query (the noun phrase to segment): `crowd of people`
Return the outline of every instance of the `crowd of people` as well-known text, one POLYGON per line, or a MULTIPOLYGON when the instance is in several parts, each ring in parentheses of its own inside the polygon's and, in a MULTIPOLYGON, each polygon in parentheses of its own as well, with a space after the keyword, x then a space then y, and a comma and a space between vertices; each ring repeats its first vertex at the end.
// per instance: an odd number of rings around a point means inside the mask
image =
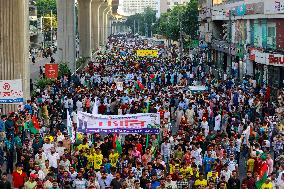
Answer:
POLYGON ((283 90, 279 89, 276 98, 270 95, 272 89, 264 84, 259 84, 252 78, 245 78, 240 81, 236 78, 216 79, 210 67, 205 63, 205 54, 201 51, 178 58, 178 48, 174 46, 156 49, 160 52, 157 57, 137 56, 136 51, 142 49, 154 49, 156 48, 145 40, 129 35, 111 35, 108 40, 105 50, 98 52, 95 62, 91 62, 82 70, 72 75, 64 76, 43 89, 35 89, 34 96, 26 104, 18 106, 18 111, 1 116, 0 125, 0 138, 3 147, 0 151, 0 162, 2 168, 0 188, 51 189, 92 189, 197 189, 284 189, 283 122, 283 111, 284 95, 283 90), (159 113, 161 121, 159 135, 130 134, 112 133, 106 135, 98 133, 76 133, 76 140, 72 141, 66 127, 67 112, 71 117, 76 131, 78 111, 91 113, 96 104, 99 115, 116 115, 146 113, 159 113), (118 81, 123 83, 122 88, 117 86, 118 81), (196 86, 194 91, 189 86, 196 86), (8 179, 11 173, 12 181, 8 179))

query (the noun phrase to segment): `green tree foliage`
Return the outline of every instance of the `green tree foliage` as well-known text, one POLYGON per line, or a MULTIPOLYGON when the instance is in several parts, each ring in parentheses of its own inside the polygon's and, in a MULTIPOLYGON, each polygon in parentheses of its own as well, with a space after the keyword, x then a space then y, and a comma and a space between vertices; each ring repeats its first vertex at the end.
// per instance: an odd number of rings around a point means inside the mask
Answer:
POLYGON ((194 39, 197 37, 198 25, 198 1, 196 0, 191 0, 190 2, 185 5, 182 5, 176 6, 171 10, 161 15, 161 16, 155 24, 154 29, 155 29, 155 33, 162 35, 169 39, 171 39, 177 41, 179 38, 180 32, 180 28, 182 28, 183 36, 187 35, 190 39, 194 39))
POLYGON ((38 16, 42 16, 47 14, 51 12, 52 9, 53 14, 56 15, 57 13, 56 0, 36 0, 36 4, 37 8, 38 16))
POLYGON ((58 78, 60 79, 62 76, 71 74, 71 72, 67 64, 65 63, 60 63, 58 67, 58 78))
POLYGON ((152 9, 148 7, 142 12, 144 13, 132 15, 127 18, 126 23, 125 21, 126 26, 130 27, 132 31, 132 33, 138 33, 145 36, 149 37, 153 28, 153 25, 156 21, 156 12, 152 9), (135 27, 134 26, 135 23, 135 27), (139 28, 139 32, 138 30, 139 28), (135 32, 134 30, 135 29, 135 32))

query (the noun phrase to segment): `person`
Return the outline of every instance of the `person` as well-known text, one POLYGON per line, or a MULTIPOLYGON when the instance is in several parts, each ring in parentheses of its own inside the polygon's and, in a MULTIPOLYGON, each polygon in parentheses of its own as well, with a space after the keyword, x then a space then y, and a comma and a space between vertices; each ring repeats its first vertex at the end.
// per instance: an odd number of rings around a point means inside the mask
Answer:
POLYGON ((34 174, 30 174, 29 180, 24 183, 24 189, 34 189, 36 187, 37 183, 35 180, 36 178, 37 180, 37 176, 34 174))
POLYGON ((273 184, 271 182, 270 178, 268 178, 264 181, 266 182, 261 185, 261 189, 273 189, 273 184))
POLYGON ((25 181, 28 178, 26 173, 23 170, 23 164, 19 163, 17 163, 16 168, 16 170, 12 173, 13 181, 13 185, 15 189, 18 188, 19 188, 19 189, 24 187, 25 181))
POLYGON ((12 189, 10 181, 7 179, 7 173, 3 172, 5 173, 2 173, 2 178, 0 182, 0 188, 3 189, 12 189))
POLYGON ((160 181, 160 185, 156 187, 158 188, 155 189, 166 189, 166 183, 165 178, 161 177, 163 178, 160 178, 159 183, 160 181))
POLYGON ((110 186, 114 189, 120 189, 122 187, 123 179, 122 180, 121 175, 118 171, 115 176, 115 178, 113 178, 110 184, 110 186))
POLYGON ((230 179, 228 181, 228 189, 239 189, 240 187, 240 181, 237 177, 237 172, 235 169, 233 172, 232 170, 232 175, 230 179))
POLYGON ((73 181, 73 185, 71 185, 77 189, 85 189, 88 185, 88 183, 86 179, 84 177, 83 179, 83 174, 82 172, 78 172, 77 178, 73 181))
POLYGON ((135 180, 134 183, 134 189, 142 189, 140 186, 140 181, 139 180, 135 180))

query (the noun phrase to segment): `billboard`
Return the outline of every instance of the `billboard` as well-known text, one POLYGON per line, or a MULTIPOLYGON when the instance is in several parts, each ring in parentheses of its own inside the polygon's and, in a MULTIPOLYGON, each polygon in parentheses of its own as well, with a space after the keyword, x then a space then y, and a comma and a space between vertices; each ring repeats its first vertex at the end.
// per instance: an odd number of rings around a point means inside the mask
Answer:
POLYGON ((0 104, 15 104, 23 102, 23 96, 22 81, 21 79, 18 79, 14 80, 0 80, 0 104))

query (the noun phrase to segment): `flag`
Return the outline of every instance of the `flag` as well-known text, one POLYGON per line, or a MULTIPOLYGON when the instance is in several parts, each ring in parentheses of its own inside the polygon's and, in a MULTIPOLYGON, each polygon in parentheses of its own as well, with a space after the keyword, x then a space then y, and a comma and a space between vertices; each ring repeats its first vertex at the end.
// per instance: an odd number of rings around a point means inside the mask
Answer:
POLYGON ((153 82, 154 80, 155 82, 156 78, 155 74, 150 74, 150 78, 153 82))
POLYGON ((38 120, 37 119, 35 115, 33 115, 32 120, 33 125, 35 129, 39 130, 40 129, 40 125, 38 120))
POLYGON ((137 79, 136 88, 142 90, 145 88, 143 84, 138 80, 137 79))
POLYGON ((112 138, 113 142, 112 140, 113 144, 113 148, 116 149, 114 150, 120 154, 122 153, 122 148, 121 144, 119 140, 119 136, 118 138, 117 134, 113 134, 113 140, 112 138))
POLYGON ((72 138, 72 122, 71 117, 67 108, 67 131, 70 138, 72 138))
POLYGON ((265 162, 266 156, 267 155, 263 154, 261 156, 262 161, 263 159, 261 167, 259 174, 259 178, 257 182, 256 183, 257 189, 260 189, 263 183, 265 183, 266 180, 268 176, 268 165, 266 161, 265 162))
POLYGON ((40 128, 39 123, 35 116, 34 117, 33 115, 32 120, 25 122, 24 128, 25 130, 29 130, 31 132, 29 133, 36 134, 40 132, 38 131, 40 128))
POLYGON ((147 134, 146 137, 146 148, 148 148, 149 142, 149 134, 147 134))
POLYGON ((149 113, 150 109, 150 99, 147 103, 146 112, 149 113))
POLYGON ((98 110, 97 97, 95 97, 95 100, 92 112, 93 115, 98 115, 98 110))

